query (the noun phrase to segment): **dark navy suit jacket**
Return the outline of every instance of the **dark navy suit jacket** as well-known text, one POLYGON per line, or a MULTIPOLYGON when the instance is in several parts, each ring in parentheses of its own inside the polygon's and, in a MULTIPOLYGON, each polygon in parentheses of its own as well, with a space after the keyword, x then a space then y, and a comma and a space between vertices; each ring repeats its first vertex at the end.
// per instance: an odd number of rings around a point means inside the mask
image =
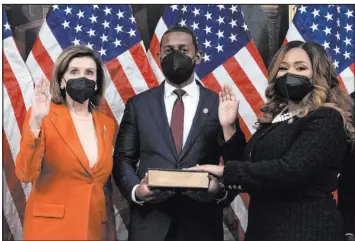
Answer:
MULTIPOLYGON (((197 164, 219 164, 221 154, 226 162, 231 158, 242 160, 245 143, 244 133, 240 130, 238 120, 236 120, 237 131, 229 142, 224 142, 223 134, 218 117, 218 95, 214 92, 205 88, 200 83, 200 98, 190 132, 180 156, 176 151, 169 124, 167 119, 164 101, 164 83, 156 87, 130 98, 127 102, 117 139, 115 147, 113 174, 116 184, 123 195, 127 200, 131 201, 131 194, 133 187, 143 179, 148 168, 156 168, 179 169, 191 167, 197 164)), ((226 202, 217 204, 215 200, 205 203, 201 203, 181 194, 176 194, 166 201, 158 204, 152 204, 146 203, 142 206, 131 202, 131 211, 129 229, 129 240, 136 241, 146 240, 157 241, 164 240, 172 221, 178 223, 191 240, 218 241, 223 241, 223 221, 222 208, 236 196, 230 193, 226 202)))

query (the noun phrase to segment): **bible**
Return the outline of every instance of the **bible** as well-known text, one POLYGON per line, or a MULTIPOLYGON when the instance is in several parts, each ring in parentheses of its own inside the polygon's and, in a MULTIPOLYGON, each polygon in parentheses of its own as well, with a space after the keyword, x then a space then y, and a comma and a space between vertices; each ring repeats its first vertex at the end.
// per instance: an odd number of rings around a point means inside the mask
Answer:
POLYGON ((169 169, 148 169, 148 187, 154 189, 208 189, 209 183, 209 176, 208 178, 209 173, 200 171, 169 169))

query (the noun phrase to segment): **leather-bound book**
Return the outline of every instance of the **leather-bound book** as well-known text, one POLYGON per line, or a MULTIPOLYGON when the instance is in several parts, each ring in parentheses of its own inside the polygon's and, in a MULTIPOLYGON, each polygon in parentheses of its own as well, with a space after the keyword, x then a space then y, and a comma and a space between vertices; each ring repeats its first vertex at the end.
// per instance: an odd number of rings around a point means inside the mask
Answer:
POLYGON ((154 189, 208 189, 209 183, 209 176, 208 178, 209 173, 207 172, 196 171, 176 169, 148 169, 148 187, 154 189))

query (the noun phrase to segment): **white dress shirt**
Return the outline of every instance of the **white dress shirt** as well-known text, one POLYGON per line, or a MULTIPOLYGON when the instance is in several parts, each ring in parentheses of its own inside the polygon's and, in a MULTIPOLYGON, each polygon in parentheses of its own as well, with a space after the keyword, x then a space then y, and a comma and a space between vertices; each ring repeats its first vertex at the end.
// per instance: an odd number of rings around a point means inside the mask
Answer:
MULTIPOLYGON (((187 92, 183 95, 182 100, 184 104, 184 114, 183 137, 183 144, 182 146, 183 148, 186 141, 191 128, 192 124, 196 111, 199 100, 200 88, 194 80, 192 83, 181 89, 187 92)), ((165 82, 164 90, 165 94, 164 95, 164 99, 167 117, 169 126, 171 122, 172 112, 174 104, 177 99, 177 95, 173 91, 177 88, 165 82)))
MULTIPOLYGON (((200 95, 200 89, 195 80, 193 82, 186 86, 181 89, 187 92, 183 95, 182 100, 184 104, 184 115, 183 138, 183 148, 186 141, 191 128, 198 104, 200 95)), ((165 81, 164 84, 164 100, 166 112, 168 123, 170 126, 171 120, 173 107, 175 102, 177 99, 177 95, 173 91, 177 88, 170 84, 165 81)), ((138 183, 132 190, 131 197, 133 202, 140 204, 144 203, 142 202, 136 201, 135 192, 138 186, 138 183)))

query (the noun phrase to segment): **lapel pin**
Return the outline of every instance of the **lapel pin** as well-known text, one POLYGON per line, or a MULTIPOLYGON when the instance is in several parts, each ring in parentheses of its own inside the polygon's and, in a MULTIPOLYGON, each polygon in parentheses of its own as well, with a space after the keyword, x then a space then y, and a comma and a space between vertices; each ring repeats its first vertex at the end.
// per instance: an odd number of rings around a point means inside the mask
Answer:
POLYGON ((107 126, 103 125, 104 135, 104 140, 106 140, 106 127, 107 126))
POLYGON ((292 118, 288 120, 288 124, 289 124, 293 123, 294 119, 292 118))
POLYGON ((203 111, 204 114, 207 114, 208 113, 208 109, 206 108, 204 108, 203 111))

